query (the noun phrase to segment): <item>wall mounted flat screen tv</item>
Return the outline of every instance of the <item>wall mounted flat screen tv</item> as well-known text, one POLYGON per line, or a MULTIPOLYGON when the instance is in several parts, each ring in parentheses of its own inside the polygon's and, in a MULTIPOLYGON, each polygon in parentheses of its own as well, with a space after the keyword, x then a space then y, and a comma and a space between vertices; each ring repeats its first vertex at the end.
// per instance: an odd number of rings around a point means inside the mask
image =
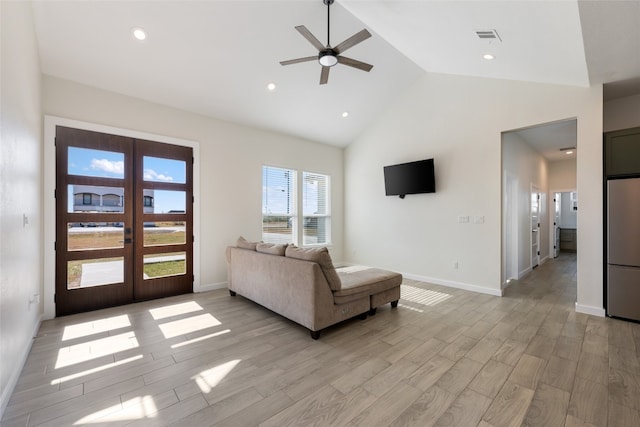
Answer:
POLYGON ((384 167, 385 189, 387 196, 399 195, 401 199, 407 194, 434 193, 435 189, 434 158, 424 160, 387 166, 384 167))

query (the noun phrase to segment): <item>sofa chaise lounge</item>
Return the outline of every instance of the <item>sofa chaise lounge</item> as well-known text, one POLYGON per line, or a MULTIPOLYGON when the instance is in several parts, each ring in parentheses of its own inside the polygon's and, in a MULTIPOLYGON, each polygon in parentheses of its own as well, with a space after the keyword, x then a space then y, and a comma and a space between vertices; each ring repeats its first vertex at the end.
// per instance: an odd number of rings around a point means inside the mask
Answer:
POLYGON ((327 248, 300 248, 293 245, 284 245, 250 242, 240 238, 236 247, 230 246, 226 251, 228 266, 228 289, 232 296, 238 294, 263 306, 309 329, 313 339, 318 339, 322 329, 356 316, 366 317, 367 313, 374 315, 378 306, 389 303, 396 308, 400 297, 401 274, 380 269, 358 266, 334 268, 327 248))

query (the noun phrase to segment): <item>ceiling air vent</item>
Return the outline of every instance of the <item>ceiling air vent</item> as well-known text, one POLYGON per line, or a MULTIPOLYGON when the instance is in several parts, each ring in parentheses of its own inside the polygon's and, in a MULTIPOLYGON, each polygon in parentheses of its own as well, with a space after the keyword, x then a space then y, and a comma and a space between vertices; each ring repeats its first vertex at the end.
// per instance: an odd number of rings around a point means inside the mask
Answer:
POLYGON ((482 40, 491 41, 495 40, 500 41, 501 41, 501 39, 498 34, 496 30, 490 29, 492 30, 476 30, 475 32, 478 38, 482 40))

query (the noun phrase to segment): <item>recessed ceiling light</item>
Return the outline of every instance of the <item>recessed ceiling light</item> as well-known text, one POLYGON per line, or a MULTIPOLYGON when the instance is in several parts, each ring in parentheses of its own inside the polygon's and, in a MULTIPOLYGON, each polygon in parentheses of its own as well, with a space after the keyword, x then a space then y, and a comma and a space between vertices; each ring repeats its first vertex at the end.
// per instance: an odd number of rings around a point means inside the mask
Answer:
POLYGON ((567 151, 564 153, 568 155, 570 154, 573 154, 573 151, 571 150, 567 151))
POLYGON ((346 111, 342 113, 342 117, 345 118, 349 116, 349 112, 346 111))
POLYGON ((271 82, 272 83, 268 83, 267 88, 269 91, 273 91, 277 88, 276 87, 275 83, 271 82))
POLYGON ((132 33, 134 38, 139 41, 143 41, 147 38, 147 34, 146 33, 142 28, 137 27, 132 29, 132 33))
POLYGON ((495 57, 491 54, 484 54, 483 57, 484 59, 489 60, 493 60, 495 57))

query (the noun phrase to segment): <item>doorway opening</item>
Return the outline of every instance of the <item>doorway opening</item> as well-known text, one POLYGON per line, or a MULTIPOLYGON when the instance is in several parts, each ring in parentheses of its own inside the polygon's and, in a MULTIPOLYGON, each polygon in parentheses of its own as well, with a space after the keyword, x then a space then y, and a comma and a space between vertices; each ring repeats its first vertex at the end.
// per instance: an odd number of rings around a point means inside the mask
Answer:
MULTIPOLYGON (((561 208, 556 202, 561 203, 563 196, 558 199, 555 193, 564 193, 565 189, 575 189, 576 185, 577 119, 569 119, 503 132, 501 137, 502 199, 503 206, 502 231, 502 284, 503 288, 522 279, 535 268, 556 257, 560 247, 555 240, 561 238, 560 218, 561 208)), ((577 205, 577 196, 573 190, 573 196, 567 196, 568 200, 573 200, 577 205)))
POLYGON ((554 198, 553 243, 553 248, 554 258, 559 256, 561 252, 566 252, 577 253, 577 212, 578 208, 576 191, 560 191, 554 193, 554 198))

